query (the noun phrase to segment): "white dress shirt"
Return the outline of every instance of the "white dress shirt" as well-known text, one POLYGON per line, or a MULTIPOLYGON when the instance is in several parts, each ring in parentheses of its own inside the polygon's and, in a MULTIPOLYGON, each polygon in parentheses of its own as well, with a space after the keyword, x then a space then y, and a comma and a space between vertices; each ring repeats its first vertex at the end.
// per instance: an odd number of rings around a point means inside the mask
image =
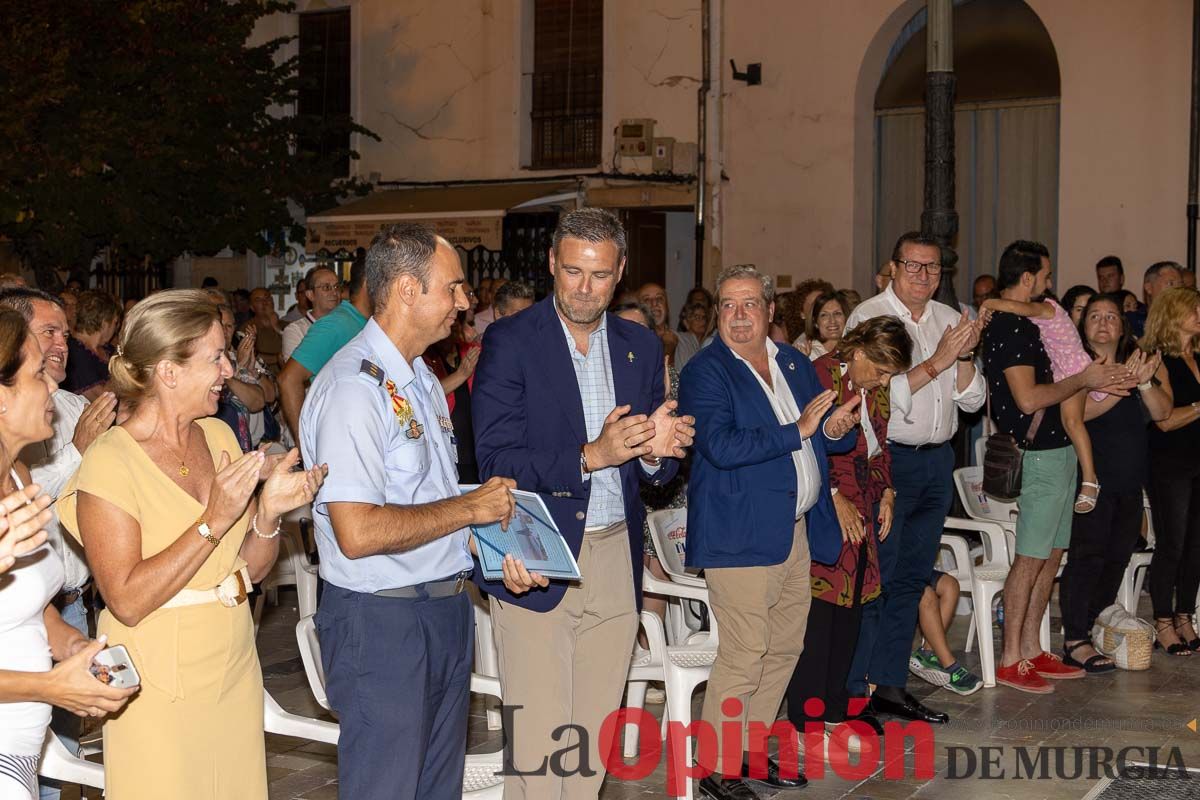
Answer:
POLYGON ((293 352, 299 345, 315 320, 310 310, 303 316, 290 323, 284 328, 281 336, 282 340, 280 359, 280 365, 284 364, 290 359, 293 352))
MULTIPOLYGON (((82 396, 58 388, 51 397, 55 410, 52 426, 53 434, 50 439, 28 445, 21 453, 21 460, 29 467, 33 481, 41 486, 42 490, 52 498, 57 499, 71 477, 76 473, 83 455, 77 450, 72 441, 78 421, 89 402, 82 396)), ((86 584, 91 574, 78 543, 63 531, 54 505, 50 505, 52 519, 46 528, 50 545, 63 561, 65 571, 64 590, 75 590, 86 584)))
MULTIPOLYGON (((942 443, 952 438, 957 429, 957 408, 971 413, 982 407, 986 398, 986 384, 977 366, 971 381, 962 392, 957 390, 957 368, 952 368, 939 373, 938 378, 914 393, 910 389, 907 375, 902 373, 893 377, 890 383, 891 414, 888 431, 888 440, 911 446, 942 443)), ((893 316, 901 320, 913 341, 912 362, 914 366, 932 357, 946 328, 959 324, 961 313, 944 304, 930 299, 919 321, 914 321, 911 311, 897 298, 890 284, 883 292, 864 301, 852 311, 846 326, 847 331, 866 320, 879 316, 893 316)))
MULTIPOLYGON (((766 345, 772 385, 768 385, 750 363, 732 350, 734 357, 741 361, 756 379, 765 393, 780 425, 796 424, 802 413, 776 359, 779 350, 777 344, 768 338, 766 345)), ((791 452, 797 476, 797 496, 796 519, 800 519, 817 501, 821 484, 821 479, 813 448, 805 441, 804 446, 791 452)))

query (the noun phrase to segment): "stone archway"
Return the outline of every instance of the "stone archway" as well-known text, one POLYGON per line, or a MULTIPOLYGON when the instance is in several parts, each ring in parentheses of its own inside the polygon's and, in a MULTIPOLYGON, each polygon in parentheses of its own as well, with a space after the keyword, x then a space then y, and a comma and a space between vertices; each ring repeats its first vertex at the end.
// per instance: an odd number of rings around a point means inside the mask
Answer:
MULTIPOLYGON (((955 64, 958 80, 956 111, 957 169, 956 192, 960 223, 956 246, 960 256, 956 285, 960 299, 969 299, 971 281, 978 274, 992 272, 1000 251, 1013 238, 1036 238, 1056 249, 1058 209, 1058 130, 1060 83, 1058 61, 1051 38, 1035 12, 1021 0, 966 0, 955 4, 955 64)), ((860 76, 857 111, 869 119, 857 118, 855 128, 871 141, 871 149, 856 166, 856 200, 861 193, 869 227, 862 224, 856 212, 856 227, 856 262, 876 266, 886 258, 897 235, 918 225, 923 196, 925 21, 923 3, 901 5, 873 41, 860 76)))

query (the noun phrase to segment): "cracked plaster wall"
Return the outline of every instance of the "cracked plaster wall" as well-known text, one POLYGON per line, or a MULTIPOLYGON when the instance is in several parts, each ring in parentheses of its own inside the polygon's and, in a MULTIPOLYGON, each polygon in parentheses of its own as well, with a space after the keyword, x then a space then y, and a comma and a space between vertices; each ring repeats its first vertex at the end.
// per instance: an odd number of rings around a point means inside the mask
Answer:
MULTIPOLYGON (((409 0, 403 3, 367 0, 353 5, 359 17, 355 50, 361 65, 360 120, 384 139, 360 144, 359 174, 379 173, 384 180, 442 180, 519 177, 536 174, 523 169, 522 127, 529 110, 522 107, 522 72, 532 66, 522 62, 521 25, 528 25, 532 3, 524 0, 409 0)), ((610 0, 606 3, 604 80, 603 165, 610 169, 613 145, 611 131, 621 117, 656 117, 656 134, 695 142, 695 101, 699 67, 699 9, 697 0, 610 0)))
MULTIPOLYGON (((874 183, 873 101, 886 54, 900 29, 924 3, 917 0, 855 0, 846 3, 823 0, 725 0, 725 59, 763 62, 763 86, 752 87, 726 80, 723 133, 727 181, 721 193, 725 217, 723 256, 725 263, 754 262, 776 274, 818 276, 868 292, 871 286, 874 183)), ((1094 283, 1093 265, 1099 257, 1114 251, 1126 261, 1131 289, 1140 287, 1140 270, 1157 259, 1184 260, 1191 4, 1185 0, 1148 4, 1134 0, 1028 0, 1055 42, 1062 80, 1058 253, 1055 266, 1060 290, 1076 283, 1094 283)))
MULTIPOLYGON (((871 285, 874 184, 873 100, 888 49, 923 0, 712 0, 723 8, 723 52, 713 68, 722 70, 722 125, 721 256, 724 263, 755 262, 774 274, 821 277, 868 292, 871 285), (728 60, 763 63, 763 85, 753 87, 729 79, 728 60)), ((1149 7, 1139 0, 1029 0, 1055 42, 1062 80, 1058 272, 1059 287, 1093 280, 1092 263, 1105 252, 1117 252, 1130 267, 1130 286, 1143 266, 1161 258, 1184 259, 1191 4, 1184 0, 1160 0, 1149 7)), ((518 177, 541 174, 522 169, 522 29, 531 0, 354 0, 355 114, 384 140, 362 142, 358 173, 379 172, 384 180, 441 180, 518 177)), ((656 134, 695 142, 695 100, 699 68, 699 0, 606 0, 603 169, 612 168, 612 128, 622 117, 656 117, 656 134)))

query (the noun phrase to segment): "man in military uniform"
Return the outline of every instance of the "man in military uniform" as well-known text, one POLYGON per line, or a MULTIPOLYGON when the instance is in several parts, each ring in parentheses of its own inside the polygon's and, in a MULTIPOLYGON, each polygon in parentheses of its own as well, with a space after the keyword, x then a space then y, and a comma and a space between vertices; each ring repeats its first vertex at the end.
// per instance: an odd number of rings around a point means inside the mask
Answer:
MULTIPOLYGON (((375 311, 363 330, 335 355, 318 375, 301 411, 301 446, 306 463, 329 463, 329 477, 313 504, 324 591, 316 619, 330 704, 340 718, 339 792, 356 800, 460 797, 465 755, 473 636, 473 610, 463 587, 473 568, 468 526, 509 521, 514 509, 511 479, 494 477, 473 492, 459 495, 453 427, 441 385, 420 357, 428 346, 446 337, 458 312, 468 308, 461 265, 454 247, 422 226, 409 224, 386 227, 373 241, 366 259, 366 280, 375 311)), ((518 594, 547 581, 526 572, 519 561, 505 560, 506 588, 518 594)))

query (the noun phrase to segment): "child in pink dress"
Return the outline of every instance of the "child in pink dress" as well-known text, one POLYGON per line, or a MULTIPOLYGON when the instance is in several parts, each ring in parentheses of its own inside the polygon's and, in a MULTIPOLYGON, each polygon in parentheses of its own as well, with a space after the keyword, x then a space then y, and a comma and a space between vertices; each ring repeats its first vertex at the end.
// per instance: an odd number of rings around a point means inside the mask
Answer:
MULTIPOLYGON (((1077 330, 1067 311, 1053 299, 1048 298, 1041 302, 1023 302, 996 298, 986 300, 981 308, 984 312, 1001 311, 1028 318, 1038 327, 1043 346, 1052 365, 1054 380, 1058 382, 1082 372, 1093 362, 1085 350, 1077 330)), ((1084 409, 1088 392, 1081 391, 1061 403, 1061 416, 1067 434, 1075 449, 1082 473, 1081 488, 1074 507, 1075 513, 1086 514, 1095 508, 1100 488, 1096 475, 1091 442, 1084 423, 1084 409)), ((1106 393, 1092 391, 1091 396, 1097 402, 1105 400, 1106 393)))

